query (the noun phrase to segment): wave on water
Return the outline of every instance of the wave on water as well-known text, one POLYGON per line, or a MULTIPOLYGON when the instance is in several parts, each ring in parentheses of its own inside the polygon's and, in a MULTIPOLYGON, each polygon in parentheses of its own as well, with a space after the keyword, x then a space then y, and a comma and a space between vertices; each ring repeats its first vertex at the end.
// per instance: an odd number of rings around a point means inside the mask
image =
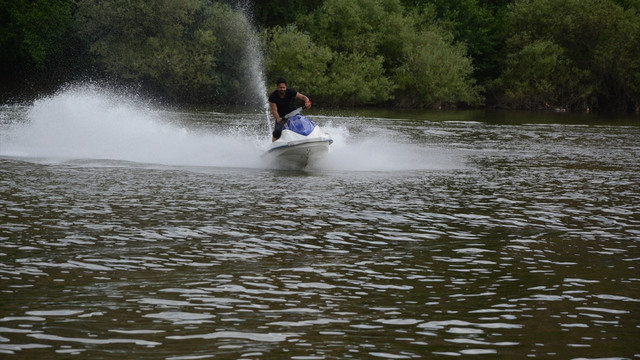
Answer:
POLYGON ((427 144, 418 144, 401 140, 398 134, 391 133, 386 129, 373 127, 369 129, 367 136, 363 137, 350 135, 349 131, 344 128, 336 128, 324 126, 325 130, 330 133, 334 141, 330 153, 319 165, 322 169, 336 171, 379 171, 383 172, 402 171, 455 169, 462 167, 463 162, 460 155, 448 150, 431 146, 427 144))
POLYGON ((224 134, 205 129, 191 129, 172 122, 166 112, 155 110, 134 97, 91 86, 81 86, 68 89, 50 97, 38 100, 27 110, 24 122, 13 124, 3 137, 0 155, 16 157, 45 159, 52 161, 85 160, 114 160, 141 163, 186 166, 209 166, 254 167, 260 166, 259 155, 262 147, 255 135, 224 134))
MULTIPOLYGON (((198 126, 187 121, 175 121, 176 113, 157 110, 135 97, 89 85, 67 88, 52 96, 35 101, 24 113, 24 120, 12 119, 9 127, 0 133, 0 155, 42 162, 66 162, 100 164, 155 164, 173 166, 200 166, 250 168, 269 168, 260 156, 269 144, 270 134, 264 134, 264 115, 249 115, 233 122, 241 126, 215 127, 221 122, 239 116, 235 114, 208 113, 211 119, 205 119, 206 126, 198 126)), ((460 160, 449 151, 407 141, 395 141, 401 138, 385 127, 367 121, 366 131, 349 129, 349 121, 362 121, 349 118, 342 119, 320 118, 319 124, 335 139, 329 153, 313 170, 338 171, 405 171, 456 168, 460 160), (336 120, 342 121, 338 127, 331 124, 336 120)))

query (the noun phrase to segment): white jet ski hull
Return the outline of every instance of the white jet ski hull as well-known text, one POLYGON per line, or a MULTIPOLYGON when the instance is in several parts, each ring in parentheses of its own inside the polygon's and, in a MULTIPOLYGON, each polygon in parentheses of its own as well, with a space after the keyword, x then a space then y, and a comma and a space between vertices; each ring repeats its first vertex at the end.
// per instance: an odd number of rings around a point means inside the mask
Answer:
POLYGON ((317 141, 313 141, 284 146, 267 153, 264 155, 267 157, 276 165, 283 168, 294 169, 302 169, 317 162, 328 153, 329 147, 331 140, 321 140, 317 141))
POLYGON ((263 156, 275 166, 287 169, 303 169, 315 163, 328 153, 330 144, 334 141, 318 126, 315 126, 312 132, 306 136, 287 129, 283 130, 280 138, 271 144, 263 156))

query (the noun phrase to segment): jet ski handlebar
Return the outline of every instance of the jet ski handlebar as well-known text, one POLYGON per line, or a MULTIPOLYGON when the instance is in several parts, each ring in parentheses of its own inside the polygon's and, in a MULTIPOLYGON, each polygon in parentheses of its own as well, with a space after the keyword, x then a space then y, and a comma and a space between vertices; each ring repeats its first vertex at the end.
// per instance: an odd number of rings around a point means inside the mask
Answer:
POLYGON ((305 107, 300 107, 296 109, 287 114, 283 117, 286 121, 287 120, 292 117, 296 115, 301 114, 301 113, 304 108, 305 107))

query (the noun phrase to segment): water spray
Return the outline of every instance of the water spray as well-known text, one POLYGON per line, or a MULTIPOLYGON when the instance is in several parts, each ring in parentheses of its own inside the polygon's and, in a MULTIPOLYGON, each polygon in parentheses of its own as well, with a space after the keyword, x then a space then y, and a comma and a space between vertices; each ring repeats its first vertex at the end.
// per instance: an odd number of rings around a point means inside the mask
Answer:
POLYGON ((250 83, 255 95, 260 101, 265 117, 265 123, 269 133, 272 131, 272 125, 270 120, 269 107, 267 96, 267 91, 263 71, 263 52, 255 30, 250 1, 245 0, 239 1, 238 6, 247 22, 247 42, 245 55, 249 65, 250 83))

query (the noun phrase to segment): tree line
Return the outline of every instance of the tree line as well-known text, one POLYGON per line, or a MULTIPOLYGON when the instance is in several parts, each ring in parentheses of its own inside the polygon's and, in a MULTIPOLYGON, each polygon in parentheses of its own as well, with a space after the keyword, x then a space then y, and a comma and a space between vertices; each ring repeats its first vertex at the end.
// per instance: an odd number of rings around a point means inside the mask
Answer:
POLYGON ((487 107, 522 109, 558 108, 573 111, 638 111, 640 104, 640 0, 263 0, 259 1, 167 0, 32 0, 0 2, 0 89, 3 97, 39 93, 72 81, 95 79, 121 85, 136 86, 153 95, 180 104, 228 103, 251 104, 265 100, 256 81, 265 81, 270 91, 276 78, 285 76, 294 87, 324 104, 342 106, 376 106, 426 108, 487 107))

